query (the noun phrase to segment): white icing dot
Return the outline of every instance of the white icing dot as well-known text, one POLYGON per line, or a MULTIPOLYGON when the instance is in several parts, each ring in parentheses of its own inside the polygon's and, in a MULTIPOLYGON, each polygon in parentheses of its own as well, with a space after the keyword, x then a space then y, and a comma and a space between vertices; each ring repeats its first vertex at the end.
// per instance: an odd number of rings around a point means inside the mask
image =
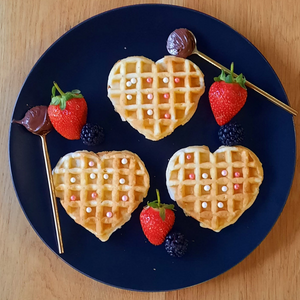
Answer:
POLYGON ((126 162, 128 162, 126 158, 123 158, 121 161, 121 163, 124 165, 128 163, 126 162))
POLYGON ((127 195, 123 195, 121 199, 123 200, 121 201, 127 201, 128 200, 128 196, 127 195))
POLYGON ((125 183, 125 179, 123 178, 122 177, 119 181, 120 184, 124 184, 125 183))
POLYGON ((129 94, 125 97, 129 100, 132 100, 132 95, 129 95, 129 94))
POLYGON ((209 191, 210 190, 210 186, 209 185, 205 185, 204 188, 205 191, 209 191))
POLYGON ((92 161, 90 161, 89 164, 89 166, 93 167, 95 163, 92 161))
POLYGON ((147 109, 147 113, 149 116, 153 115, 153 110, 149 109, 148 111, 147 109))
POLYGON ((223 208, 224 204, 222 202, 218 202, 218 204, 217 204, 219 208, 223 208))
POLYGON ((132 84, 136 84, 137 81, 136 78, 131 78, 131 82, 132 84))
POLYGON ((202 202, 202 206, 203 208, 207 208, 207 202, 202 202))
POLYGON ((164 77, 163 80, 164 83, 168 83, 169 81, 170 80, 166 77, 164 77))
POLYGON ((132 84, 131 81, 127 81, 126 84, 127 87, 131 87, 132 84))
POLYGON ((208 174, 207 173, 203 173, 202 176, 202 178, 207 179, 208 178, 208 174))
POLYGON ((148 94, 147 97, 147 99, 152 100, 153 98, 153 94, 148 94))
POLYGON ((75 183, 76 181, 76 180, 73 176, 70 180, 71 183, 75 183))
POLYGON ((222 170, 221 174, 223 175, 221 176, 226 176, 227 175, 227 171, 226 170, 222 170))
POLYGON ((227 186, 222 186, 222 188, 221 188, 223 192, 226 192, 227 190, 227 186))
POLYGON ((93 173, 91 173, 90 176, 91 179, 95 179, 96 177, 97 176, 93 173))
POLYGON ((112 212, 107 212, 106 215, 109 219, 110 218, 112 217, 112 212))
POLYGON ((92 212, 92 208, 91 207, 87 207, 86 210, 87 214, 88 213, 92 212))
POLYGON ((109 175, 108 174, 104 174, 103 177, 104 179, 108 179, 109 177, 109 175))

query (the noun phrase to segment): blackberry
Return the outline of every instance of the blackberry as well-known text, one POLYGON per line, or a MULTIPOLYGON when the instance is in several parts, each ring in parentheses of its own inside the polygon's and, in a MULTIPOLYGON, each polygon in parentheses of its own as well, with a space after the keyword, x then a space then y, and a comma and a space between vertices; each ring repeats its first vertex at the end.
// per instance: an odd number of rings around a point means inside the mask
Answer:
POLYGON ((84 144, 90 146, 94 146, 99 144, 103 142, 104 138, 104 132, 102 127, 96 124, 86 123, 83 127, 81 133, 81 139, 84 144))
POLYGON ((244 130, 242 126, 240 124, 236 123, 229 123, 220 127, 220 128, 218 132, 219 139, 223 145, 228 146, 232 146, 240 144, 243 141, 244 137, 244 130))
POLYGON ((188 241, 184 236, 183 234, 178 232, 175 232, 170 234, 166 237, 165 244, 165 248, 166 250, 171 256, 176 257, 181 257, 186 253, 188 246, 188 241))

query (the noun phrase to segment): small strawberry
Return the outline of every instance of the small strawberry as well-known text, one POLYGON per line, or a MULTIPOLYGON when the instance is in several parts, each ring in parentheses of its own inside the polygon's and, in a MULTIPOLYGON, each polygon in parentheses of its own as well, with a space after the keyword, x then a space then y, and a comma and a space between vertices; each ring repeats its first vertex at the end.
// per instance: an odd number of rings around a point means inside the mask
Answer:
POLYGON ((78 89, 71 92, 64 93, 54 81, 54 85, 52 89, 52 97, 51 102, 48 108, 48 113, 51 122, 56 131, 64 137, 70 140, 79 140, 82 128, 86 123, 87 115, 87 104, 85 100, 78 89), (56 97, 56 89, 61 94, 56 97))
POLYGON ((247 90, 245 86, 246 80, 242 73, 235 78, 233 75, 233 62, 231 66, 230 74, 226 76, 226 75, 223 69, 220 76, 214 78, 215 82, 211 86, 209 92, 209 99, 212 110, 217 123, 221 126, 229 122, 241 109, 244 105, 246 101, 247 95, 247 90))
POLYGON ((156 190, 157 196, 157 200, 152 202, 148 202, 146 207, 144 207, 140 215, 140 220, 143 231, 149 242, 155 245, 159 245, 163 243, 167 235, 172 228, 174 224, 175 220, 175 215, 173 211, 175 205, 171 204, 162 204, 160 201, 160 197, 159 192, 160 191, 156 190))

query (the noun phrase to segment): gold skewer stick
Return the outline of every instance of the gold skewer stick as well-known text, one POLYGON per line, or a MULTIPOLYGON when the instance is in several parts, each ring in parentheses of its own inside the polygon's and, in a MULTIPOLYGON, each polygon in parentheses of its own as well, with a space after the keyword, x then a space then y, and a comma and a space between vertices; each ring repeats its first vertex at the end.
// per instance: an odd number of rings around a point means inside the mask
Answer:
MULTIPOLYGON (((266 92, 259 88, 253 84, 246 80, 246 81, 245 85, 259 93, 265 97, 273 103, 295 116, 297 116, 297 111, 279 100, 266 92)), ((193 37, 195 42, 195 47, 192 53, 192 54, 196 54, 202 58, 216 67, 222 70, 223 69, 227 74, 231 73, 229 69, 223 66, 203 53, 198 50, 197 47, 197 40, 193 32, 189 31, 193 37)), ((236 78, 238 75, 234 73, 233 74, 236 78)))
MULTIPOLYGON (((284 109, 288 112, 295 116, 297 116, 297 111, 266 92, 253 84, 250 82, 246 80, 246 81, 245 85, 250 88, 254 90, 265 97, 273 103, 280 107, 284 109)), ((226 73, 230 74, 230 70, 209 57, 195 48, 195 49, 192 54, 196 54, 218 68, 222 70, 223 69, 226 73)), ((235 73, 232 74, 236 77, 239 76, 235 73)))
POLYGON ((48 182, 49 189, 50 193, 51 203, 54 220, 55 228, 59 254, 65 253, 64 252, 60 224, 58 212, 54 186, 52 174, 52 170, 46 141, 46 135, 40 135, 42 141, 42 145, 45 164, 48 182))

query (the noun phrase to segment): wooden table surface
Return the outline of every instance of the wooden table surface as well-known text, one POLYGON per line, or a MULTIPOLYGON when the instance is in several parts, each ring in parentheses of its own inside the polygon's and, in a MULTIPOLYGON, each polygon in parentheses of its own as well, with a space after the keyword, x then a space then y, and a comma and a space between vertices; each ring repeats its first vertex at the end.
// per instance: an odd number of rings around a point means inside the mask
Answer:
MULTIPOLYGON (((89 17, 116 7, 140 3, 158 3, 173 4, 195 9, 213 16, 225 22, 250 40, 263 54, 277 73, 284 87, 292 106, 300 112, 299 88, 300 74, 300 2, 296 0, 251 0, 247 1, 233 0, 223 0, 199 1, 195 0, 145 1, 115 0, 107 1, 87 0, 83 1, 73 0, 30 0, 26 1, 2 0, 0 12, 0 57, 1 75, 0 88, 1 92, 0 129, 1 164, 0 239, 0 299, 111 299, 171 300, 180 299, 273 299, 300 299, 300 214, 299 187, 300 173, 297 167, 291 192, 283 212, 271 232, 258 248, 247 258, 228 272, 206 283, 177 291, 162 293, 144 293, 121 290, 94 281, 75 271, 52 253, 33 231, 20 208, 11 181, 8 163, 8 133, 12 111, 21 86, 32 67, 44 51, 58 38, 68 30, 89 17)), ((300 117, 295 117, 295 125, 298 129, 300 117)))

